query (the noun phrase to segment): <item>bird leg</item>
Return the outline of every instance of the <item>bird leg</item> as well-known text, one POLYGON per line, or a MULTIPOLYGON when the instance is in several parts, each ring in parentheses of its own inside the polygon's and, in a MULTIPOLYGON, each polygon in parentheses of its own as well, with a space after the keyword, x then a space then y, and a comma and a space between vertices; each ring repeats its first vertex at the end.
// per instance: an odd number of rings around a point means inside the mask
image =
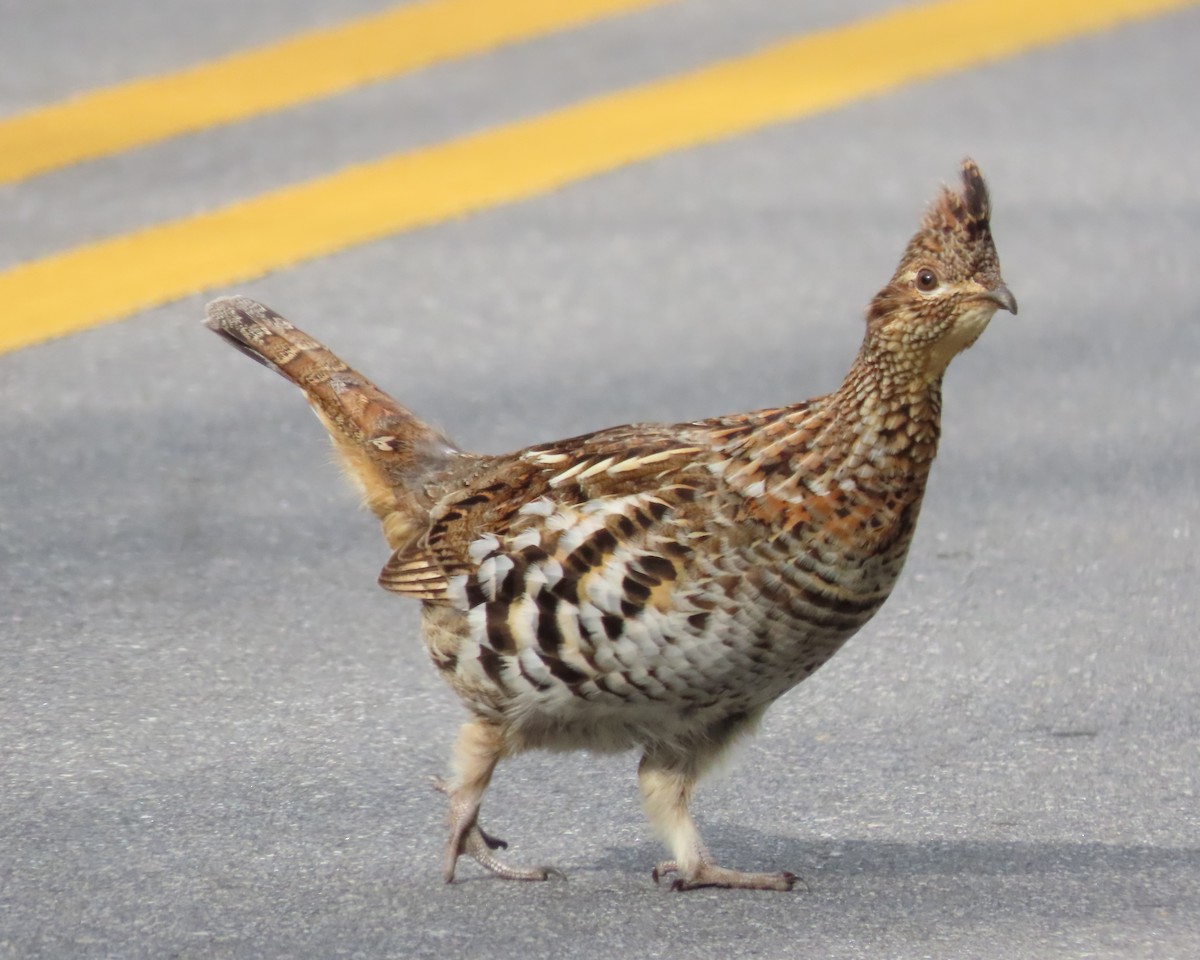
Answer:
POLYGON ((434 784, 450 797, 448 821, 450 829, 444 853, 443 876, 445 883, 453 882, 457 859, 465 853, 482 866, 503 879, 522 880, 545 880, 551 877, 565 878, 557 869, 545 866, 526 868, 513 866, 496 857, 492 850, 508 846, 505 842, 484 832, 477 823, 480 804, 496 765, 505 752, 502 736, 497 726, 480 719, 463 724, 454 751, 454 777, 451 785, 440 781, 434 784))
POLYGON ((733 870, 716 865, 703 842, 688 809, 692 791, 698 778, 697 765, 685 759, 647 750, 639 765, 639 783, 643 807, 650 822, 667 844, 675 858, 656 865, 652 873, 655 882, 668 873, 678 874, 671 884, 671 891, 683 891, 709 886, 716 887, 788 891, 798 879, 790 872, 756 873, 733 870))
MULTIPOLYGON (((483 843, 492 850, 501 849, 506 849, 508 845, 506 841, 488 833, 477 822, 472 829, 478 832, 483 843)), ((451 788, 449 784, 443 777, 435 775, 432 779, 432 784, 435 790, 448 797, 452 794, 451 788)))

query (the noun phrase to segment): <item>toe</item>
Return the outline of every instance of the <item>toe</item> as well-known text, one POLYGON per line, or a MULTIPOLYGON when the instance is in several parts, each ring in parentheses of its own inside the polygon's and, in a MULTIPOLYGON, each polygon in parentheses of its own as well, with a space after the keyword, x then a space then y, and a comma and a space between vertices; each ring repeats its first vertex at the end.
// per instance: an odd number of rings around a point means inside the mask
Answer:
POLYGON ((785 871, 766 873, 753 873, 728 869, 709 863, 704 863, 688 874, 677 878, 672 883, 670 889, 674 891, 684 891, 707 887, 786 891, 792 890, 798 879, 795 874, 785 871))
POLYGON ((525 881, 543 881, 551 879, 567 880, 566 875, 554 867, 548 866, 540 866, 529 868, 515 866, 495 856, 492 849, 478 831, 473 831, 467 836, 463 851, 483 867, 502 879, 525 881))

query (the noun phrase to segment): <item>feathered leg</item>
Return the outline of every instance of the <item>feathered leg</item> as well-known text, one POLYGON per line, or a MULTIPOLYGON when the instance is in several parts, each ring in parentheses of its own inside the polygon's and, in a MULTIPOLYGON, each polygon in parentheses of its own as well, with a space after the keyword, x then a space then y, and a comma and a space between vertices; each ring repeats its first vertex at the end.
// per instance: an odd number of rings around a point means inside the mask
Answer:
POLYGON ((719 745, 699 756, 661 747, 648 747, 639 765, 639 785, 644 810, 649 820, 673 854, 673 859, 658 864, 652 874, 656 882, 664 875, 673 873, 678 875, 671 885, 673 891, 683 891, 707 886, 788 891, 798 879, 790 872, 756 873, 733 870, 716 865, 702 840, 689 810, 691 796, 699 777, 721 751, 719 745))

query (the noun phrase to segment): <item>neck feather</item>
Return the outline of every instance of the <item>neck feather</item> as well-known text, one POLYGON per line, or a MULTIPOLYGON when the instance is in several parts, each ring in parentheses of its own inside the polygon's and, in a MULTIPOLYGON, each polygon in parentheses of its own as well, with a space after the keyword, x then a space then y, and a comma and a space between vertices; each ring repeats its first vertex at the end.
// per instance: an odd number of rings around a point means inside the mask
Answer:
POLYGON ((726 448, 731 457, 720 468, 731 485, 752 497, 766 496, 782 502, 796 502, 838 491, 853 498, 855 491, 919 500, 936 451, 940 428, 940 378, 924 384, 920 390, 897 391, 860 355, 839 390, 808 403, 769 412, 751 433, 742 435, 726 448))

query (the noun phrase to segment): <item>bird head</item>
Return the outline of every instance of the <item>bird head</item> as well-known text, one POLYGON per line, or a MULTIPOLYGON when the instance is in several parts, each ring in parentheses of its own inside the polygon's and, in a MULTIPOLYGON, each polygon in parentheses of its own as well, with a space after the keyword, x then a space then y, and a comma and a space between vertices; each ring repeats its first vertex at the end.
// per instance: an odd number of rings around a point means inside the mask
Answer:
POLYGON ((952 358, 977 340, 998 308, 1017 313, 1017 301, 1003 281, 989 223, 990 203, 986 185, 976 164, 968 158, 962 164, 960 189, 944 188, 908 245, 891 281, 873 300, 867 315, 866 352, 894 375, 927 381, 939 378, 952 358))

